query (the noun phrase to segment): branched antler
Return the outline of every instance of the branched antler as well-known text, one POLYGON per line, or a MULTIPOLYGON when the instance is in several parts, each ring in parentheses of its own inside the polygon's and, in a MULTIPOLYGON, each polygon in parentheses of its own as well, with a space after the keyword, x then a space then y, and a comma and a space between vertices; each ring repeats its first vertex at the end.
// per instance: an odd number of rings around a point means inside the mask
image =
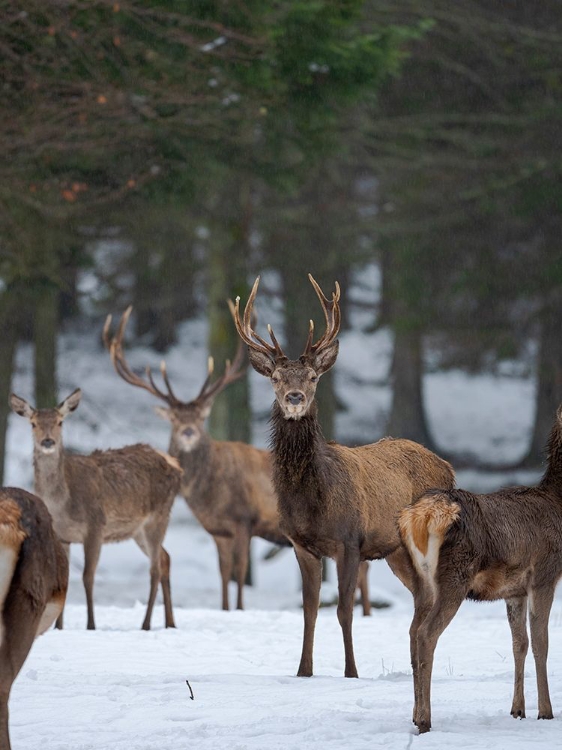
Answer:
POLYGON ((248 346, 253 349, 269 356, 273 361, 277 361, 286 357, 274 334, 272 327, 268 324, 268 331, 274 346, 272 346, 256 333, 252 326, 252 322, 253 306, 257 293, 260 277, 258 276, 255 281, 246 305, 244 311, 242 321, 240 315, 240 297, 237 297, 234 305, 229 299, 229 306, 238 332, 242 341, 248 346))
POLYGON ((323 309, 326 325, 326 329, 324 333, 315 344, 312 343, 314 334, 314 323, 310 319, 308 339, 302 356, 306 357, 317 353, 332 343, 337 336, 339 332, 341 321, 341 315, 339 303, 341 293, 339 283, 335 281, 335 290, 332 294, 332 301, 328 300, 323 293, 320 287, 311 274, 307 275, 318 297, 323 309))

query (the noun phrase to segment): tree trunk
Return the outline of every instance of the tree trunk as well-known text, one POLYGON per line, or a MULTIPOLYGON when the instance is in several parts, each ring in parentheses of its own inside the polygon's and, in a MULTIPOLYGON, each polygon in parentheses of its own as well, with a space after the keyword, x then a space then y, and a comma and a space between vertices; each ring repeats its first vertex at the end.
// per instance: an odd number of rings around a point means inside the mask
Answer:
POLYGON ((422 444, 431 450, 435 450, 435 446, 428 429, 423 402, 422 384, 423 374, 422 335, 417 329, 403 330, 399 326, 395 332, 394 348, 391 375, 393 389, 392 402, 387 428, 387 434, 397 438, 407 438, 422 444))
POLYGON ((562 317, 562 302, 548 307, 542 310, 537 370, 536 412, 530 447, 522 463, 527 466, 539 466, 544 463, 545 455, 545 448, 558 406, 562 403, 562 337, 560 333, 560 321, 562 317))
POLYGON ((46 282, 36 290, 35 297, 34 338, 35 354, 35 403, 38 408, 49 408, 57 405, 57 387, 56 376, 59 293, 58 287, 46 282))
POLYGON ((9 403, 15 351, 19 336, 19 312, 21 308, 21 297, 12 289, 8 288, 0 297, 0 486, 4 485, 5 458, 7 423, 10 410, 9 403))

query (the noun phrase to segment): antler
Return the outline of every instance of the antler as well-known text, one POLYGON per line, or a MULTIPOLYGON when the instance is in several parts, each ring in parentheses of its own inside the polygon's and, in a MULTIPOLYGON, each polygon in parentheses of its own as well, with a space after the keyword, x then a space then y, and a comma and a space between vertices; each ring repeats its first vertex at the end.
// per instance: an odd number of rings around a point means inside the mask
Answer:
POLYGON ((274 346, 267 342, 252 329, 252 319, 253 307, 260 279, 259 275, 255 281, 253 286, 245 308, 242 321, 240 317, 240 297, 237 297, 234 305, 231 300, 228 301, 232 316, 233 316, 236 328, 241 339, 246 345, 255 350, 267 355, 275 361, 286 357, 277 340, 270 325, 268 325, 268 331, 274 346))
POLYGON ((160 370, 167 389, 167 394, 159 389, 154 382, 150 368, 147 366, 145 371, 149 382, 135 374, 130 368, 125 358, 122 347, 122 340, 133 306, 129 306, 122 315, 116 334, 111 338, 109 334, 112 318, 111 314, 107 316, 103 330, 103 342, 110 355, 111 360, 118 375, 129 384, 145 389, 171 406, 183 403, 175 395, 171 387, 164 360, 160 363, 160 370))
POLYGON ((315 344, 312 343, 314 332, 314 323, 310 319, 308 339, 302 356, 305 357, 317 353, 332 343, 337 336, 340 328, 341 320, 341 316, 339 304, 340 294, 340 288, 337 280, 335 283, 335 290, 332 294, 332 301, 328 300, 324 295, 321 289, 311 274, 307 275, 319 299, 323 309, 326 325, 326 329, 324 333, 315 344))
POLYGON ((213 357, 209 357, 208 364, 208 375, 195 401, 205 401, 213 398, 231 383, 234 382, 244 375, 245 368, 241 368, 244 358, 244 348, 242 340, 239 339, 234 361, 226 360, 225 369, 222 375, 215 382, 211 384, 211 380, 214 369, 214 362, 213 357))

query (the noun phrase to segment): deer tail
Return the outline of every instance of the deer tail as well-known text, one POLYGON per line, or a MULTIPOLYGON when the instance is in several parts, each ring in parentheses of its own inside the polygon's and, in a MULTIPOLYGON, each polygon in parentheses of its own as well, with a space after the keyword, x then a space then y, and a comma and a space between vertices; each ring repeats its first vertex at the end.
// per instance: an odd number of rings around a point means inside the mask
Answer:
POLYGON ((398 522, 401 539, 407 550, 415 569, 424 583, 428 584, 431 591, 436 594, 436 574, 440 550, 447 531, 457 519, 460 513, 460 507, 446 492, 434 492, 423 496, 413 505, 408 507, 401 511, 398 522))
POLYGON ((1 615, 0 624, 0 646, 3 640, 4 634, 3 611, 4 605, 12 580, 23 542, 28 535, 21 524, 21 511, 19 506, 14 500, 6 500, 0 504, 0 611, 1 615))

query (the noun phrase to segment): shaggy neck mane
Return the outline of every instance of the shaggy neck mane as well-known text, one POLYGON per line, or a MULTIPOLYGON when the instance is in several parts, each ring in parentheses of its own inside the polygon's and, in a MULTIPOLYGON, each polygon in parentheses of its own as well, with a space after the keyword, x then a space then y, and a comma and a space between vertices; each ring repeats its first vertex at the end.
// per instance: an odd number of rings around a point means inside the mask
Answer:
POLYGON ((562 497, 562 436, 558 417, 553 427, 547 445, 547 467, 540 483, 540 487, 556 490, 562 497))
POLYGON ((311 405, 308 413, 298 420, 285 419, 279 405, 276 401, 273 406, 271 420, 271 446, 277 475, 285 481, 290 481, 300 483, 309 475, 315 475, 318 464, 325 450, 326 443, 317 419, 317 407, 315 401, 311 405))

